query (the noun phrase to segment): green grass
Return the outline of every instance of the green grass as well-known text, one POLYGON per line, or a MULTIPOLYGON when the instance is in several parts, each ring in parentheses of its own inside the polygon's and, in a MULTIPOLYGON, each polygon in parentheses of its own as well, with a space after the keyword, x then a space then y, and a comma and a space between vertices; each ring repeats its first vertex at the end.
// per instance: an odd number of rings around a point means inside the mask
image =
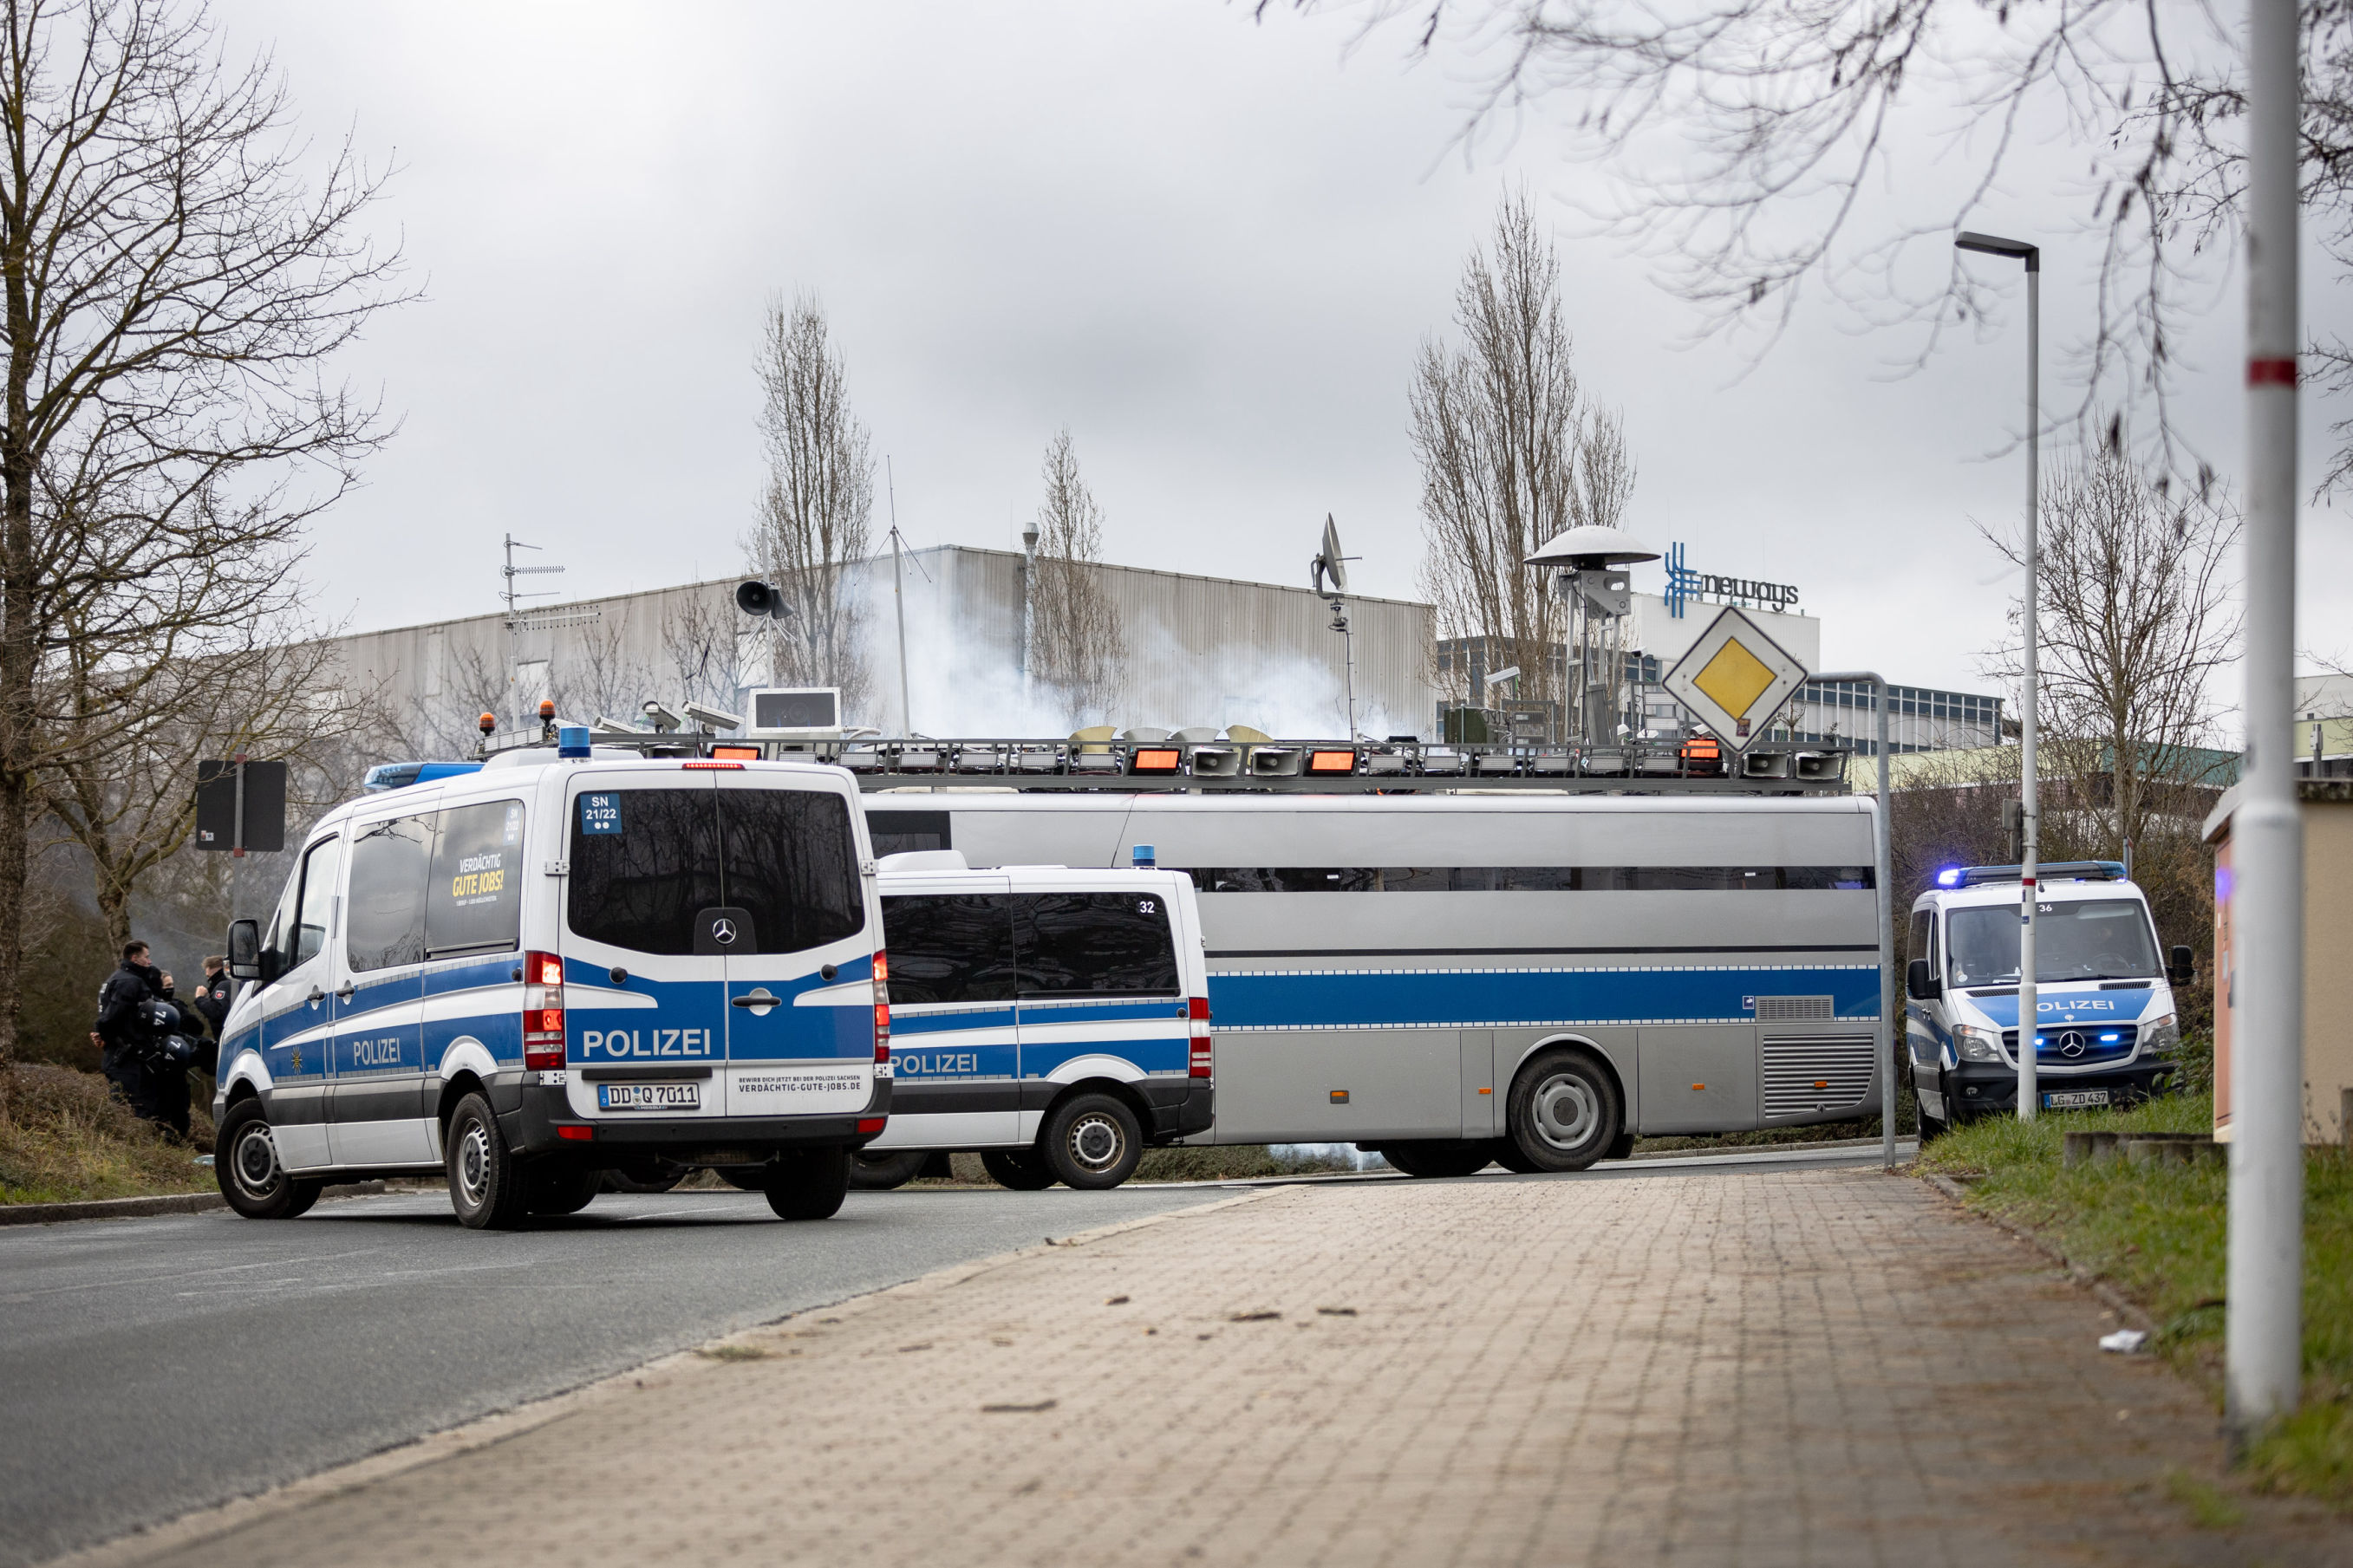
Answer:
POLYGON ((0 1121, 0 1204, 85 1200, 208 1191, 216 1186, 212 1171, 194 1163, 195 1155, 210 1152, 214 1129, 202 1104, 195 1108, 191 1141, 181 1142, 133 1117, 126 1106, 110 1098, 106 1080, 95 1074, 42 1064, 17 1064, 12 1070, 9 1118, 0 1121))
MULTIPOLYGON (((2006 1117, 1966 1125, 1926 1147, 1919 1167, 1971 1181, 1968 1205, 2041 1235, 2080 1268, 2107 1279, 2145 1309, 2159 1327, 2157 1350, 2218 1395, 2224 1318, 2227 1173, 2222 1164, 2138 1165, 2121 1161, 2062 1168, 2063 1133, 2071 1131, 2206 1131, 2211 1127, 2211 1099, 2200 1095, 2165 1098, 2126 1110, 2050 1113, 2029 1124, 2006 1117)), ((2306 1155, 2305 1314, 2306 1405, 2247 1455, 2246 1473, 2264 1488, 2309 1493, 2353 1509, 2353 1164, 2340 1150, 2315 1149, 2306 1155)))

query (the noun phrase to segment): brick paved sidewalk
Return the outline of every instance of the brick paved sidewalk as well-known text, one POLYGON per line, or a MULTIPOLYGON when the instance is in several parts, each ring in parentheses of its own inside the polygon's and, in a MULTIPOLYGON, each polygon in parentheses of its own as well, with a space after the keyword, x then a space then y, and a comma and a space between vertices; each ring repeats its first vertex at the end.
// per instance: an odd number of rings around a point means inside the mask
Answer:
POLYGON ((1287 1188, 934 1279, 740 1337, 726 1360, 681 1358, 573 1401, 511 1436, 277 1505, 170 1552, 175 1563, 394 1563, 465 1557, 514 1566, 731 1561, 884 1565, 1642 1563, 2318 1563, 2353 1560, 2353 1534, 2308 1506, 2245 1499, 2245 1524, 2201 1532, 2166 1489, 2168 1470, 2217 1476, 2214 1413, 2152 1360, 2098 1353, 2104 1311, 2022 1245, 1958 1214, 1921 1184, 1865 1171, 1592 1180, 1482 1180, 1287 1188))

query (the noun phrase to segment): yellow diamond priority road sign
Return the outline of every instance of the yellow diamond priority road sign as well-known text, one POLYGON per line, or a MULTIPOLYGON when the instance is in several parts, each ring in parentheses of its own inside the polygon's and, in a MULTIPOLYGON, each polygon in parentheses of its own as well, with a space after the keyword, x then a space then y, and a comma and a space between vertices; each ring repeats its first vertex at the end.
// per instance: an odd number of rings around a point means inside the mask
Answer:
POLYGON ((1732 752, 1745 751, 1810 673, 1737 609, 1726 606, 1663 678, 1662 685, 1732 752))

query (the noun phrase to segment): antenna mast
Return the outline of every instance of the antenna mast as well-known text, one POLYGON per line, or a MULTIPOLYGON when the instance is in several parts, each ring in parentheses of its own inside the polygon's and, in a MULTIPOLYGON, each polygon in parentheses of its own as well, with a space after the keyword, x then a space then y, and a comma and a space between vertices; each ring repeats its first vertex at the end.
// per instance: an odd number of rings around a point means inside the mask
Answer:
POLYGON ((1320 552, 1311 563, 1311 584, 1318 594, 1326 596, 1333 615, 1331 628, 1342 634, 1344 647, 1344 684, 1348 739, 1353 742, 1356 734, 1353 693, 1353 636, 1345 605, 1346 575, 1345 562, 1356 558, 1343 555, 1334 519, 1328 512, 1320 552))

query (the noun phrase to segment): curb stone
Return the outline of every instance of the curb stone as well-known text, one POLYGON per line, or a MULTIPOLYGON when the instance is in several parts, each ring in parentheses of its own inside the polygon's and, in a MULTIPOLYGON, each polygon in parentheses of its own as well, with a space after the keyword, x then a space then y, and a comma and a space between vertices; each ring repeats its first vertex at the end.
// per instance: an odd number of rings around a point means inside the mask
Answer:
MULTIPOLYGON (((226 1200, 216 1192, 111 1199, 26 1204, 0 1205, 0 1226, 202 1213, 227 1207, 226 1200)), ((383 1181, 330 1186, 322 1195, 323 1200, 379 1194, 388 1190, 383 1181)))

